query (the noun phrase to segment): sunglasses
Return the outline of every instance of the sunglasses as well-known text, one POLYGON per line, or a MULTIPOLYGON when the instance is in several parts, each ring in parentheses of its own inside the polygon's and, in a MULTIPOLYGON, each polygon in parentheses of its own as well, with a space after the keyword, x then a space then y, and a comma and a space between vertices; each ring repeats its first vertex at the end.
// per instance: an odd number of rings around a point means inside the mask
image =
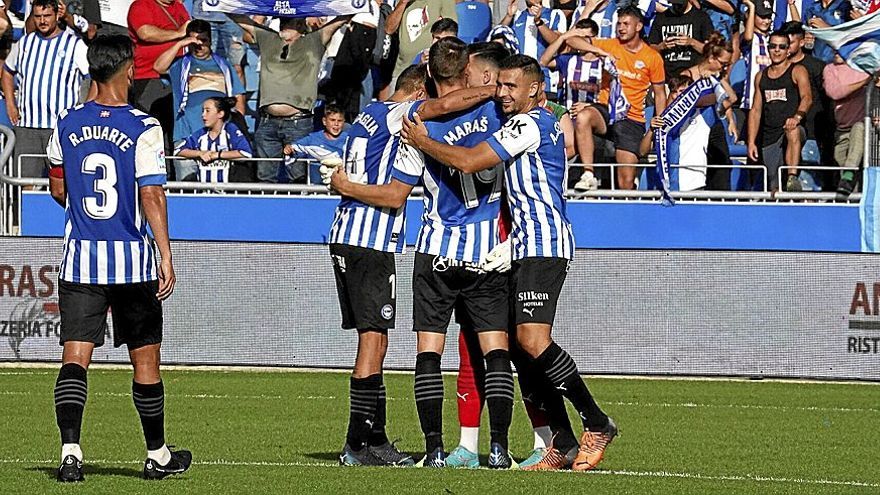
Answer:
POLYGON ((780 50, 784 50, 789 48, 789 44, 780 44, 770 43, 767 45, 770 50, 778 49, 780 50))

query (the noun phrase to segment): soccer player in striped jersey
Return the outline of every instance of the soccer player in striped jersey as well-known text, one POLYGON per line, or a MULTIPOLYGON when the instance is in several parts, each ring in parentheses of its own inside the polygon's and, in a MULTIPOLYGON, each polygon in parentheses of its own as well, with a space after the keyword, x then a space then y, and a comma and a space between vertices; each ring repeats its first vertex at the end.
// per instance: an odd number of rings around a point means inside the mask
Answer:
MULTIPOLYGON (((489 460, 489 468, 508 468, 513 464, 507 449, 507 436, 512 412, 513 382, 507 342, 507 276, 499 273, 487 273, 480 268, 480 263, 498 241, 497 222, 502 183, 500 159, 496 168, 477 175, 463 175, 423 156, 418 150, 402 150, 394 166, 392 186, 371 189, 376 198, 405 196, 421 179, 425 185, 425 211, 416 247, 417 251, 413 277, 414 328, 418 333, 418 354, 416 360, 415 396, 426 447, 426 456, 420 464, 427 467, 443 467, 446 459, 442 437, 443 385, 440 364, 447 328, 455 308, 470 321, 470 326, 478 335, 487 368, 486 393, 492 438, 489 460)), ((428 122, 433 136, 454 143, 475 144, 488 138, 500 125, 502 115, 493 101, 428 122)), ((430 48, 428 70, 436 85, 441 99, 451 97, 467 85, 468 47, 458 38, 443 38, 430 48)), ((417 113, 422 116, 432 101, 426 101, 411 110, 410 115, 417 113)), ((361 198, 373 204, 376 200, 362 197, 369 191, 361 191, 361 198)))
POLYGON ((186 450, 170 451, 164 437, 164 389, 159 369, 162 322, 161 301, 170 296, 176 284, 168 235, 166 201, 163 188, 166 178, 162 130, 157 120, 127 104, 133 69, 133 47, 128 36, 110 36, 97 38, 88 49, 89 72, 97 85, 96 99, 62 113, 46 150, 51 164, 49 188, 54 199, 65 208, 66 221, 63 258, 60 266, 59 299, 61 322, 62 365, 55 385, 55 410, 62 443, 62 463, 57 473, 59 481, 82 481, 83 453, 80 446, 80 433, 87 392, 87 370, 94 348, 103 346, 108 308, 112 310, 115 347, 126 343, 134 370, 132 396, 142 424, 147 451, 143 474, 146 479, 159 479, 188 470, 193 456, 186 450), (147 224, 152 232, 161 257, 158 268, 153 239, 148 237, 147 224))
MULTIPOLYGON (((393 255, 404 251, 405 200, 413 186, 392 179, 392 167, 398 155, 399 131, 404 117, 414 105, 413 101, 425 97, 426 66, 408 67, 398 79, 396 91, 389 102, 379 102, 366 107, 349 130, 343 166, 334 176, 331 186, 342 195, 331 229, 330 245, 343 319, 343 328, 358 329, 359 343, 351 384, 349 431, 339 462, 345 465, 413 464, 412 458, 399 452, 389 443, 385 433, 385 392, 382 377, 382 367, 388 343, 387 331, 393 327, 396 310, 396 275, 393 255)), ((492 91, 486 88, 477 88, 445 98, 426 102, 419 108, 428 118, 472 105, 472 101, 491 97, 492 91)))
MULTIPOLYGON (((566 164, 563 132, 557 120, 539 104, 544 85, 541 67, 529 56, 513 55, 503 62, 499 76, 496 96, 510 120, 490 138, 471 147, 451 145, 432 138, 423 122, 416 116, 415 122, 405 121, 401 136, 405 143, 415 146, 441 163, 465 173, 474 173, 493 168, 498 161, 506 162, 506 187, 513 220, 512 238, 513 263, 511 284, 518 345, 535 361, 535 365, 574 406, 582 420, 584 429, 579 450, 571 468, 579 471, 592 469, 599 463, 607 446, 617 434, 617 426, 598 406, 580 376, 574 359, 551 339, 551 332, 558 298, 573 254, 574 242, 566 212, 565 192, 566 164)), ((532 469, 559 469, 566 466, 565 447, 553 445, 532 469)))

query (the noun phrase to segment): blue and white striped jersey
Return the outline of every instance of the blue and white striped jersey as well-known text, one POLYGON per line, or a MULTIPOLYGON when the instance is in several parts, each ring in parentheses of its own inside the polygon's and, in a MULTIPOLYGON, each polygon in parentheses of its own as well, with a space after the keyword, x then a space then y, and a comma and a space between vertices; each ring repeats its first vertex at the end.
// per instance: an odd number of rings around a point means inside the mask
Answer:
POLYGON ((567 178, 565 147, 563 132, 556 118, 548 111, 542 108, 536 108, 526 114, 520 114, 513 117, 486 142, 506 163, 506 186, 512 221, 511 239, 514 260, 532 257, 572 258, 574 242, 571 226, 566 213, 565 186, 567 178))
POLYGON ((136 283, 157 280, 156 258, 140 202, 139 187, 160 186, 166 182, 165 159, 162 128, 156 119, 130 106, 107 106, 89 102, 61 113, 58 123, 47 148, 48 157, 53 166, 63 166, 67 194, 65 239, 60 278, 65 281, 88 284, 113 284, 136 283))
POLYGON ((18 92, 16 100, 20 115, 19 126, 46 129, 55 127, 58 116, 63 110, 73 107, 79 100, 81 87, 84 79, 88 77, 87 47, 83 41, 70 30, 65 30, 51 38, 45 38, 36 32, 24 35, 18 42, 13 45, 5 62, 5 69, 15 75, 18 92))
MULTIPOLYGON (((343 160, 350 181, 363 184, 378 185, 388 184, 391 179, 393 165, 397 157, 400 140, 399 135, 404 117, 414 103, 376 102, 364 108, 349 129, 343 160)), ((404 251, 405 241, 405 208, 377 208, 343 195, 336 209, 330 232, 330 243, 350 245, 388 252, 400 253, 404 251)))
MULTIPOLYGON (((521 54, 527 55, 539 60, 550 43, 546 41, 540 33, 538 28, 535 24, 535 20, 528 10, 521 10, 514 15, 511 25, 519 44, 521 54)), ((561 33, 567 31, 567 18, 560 9, 544 9, 540 15, 549 29, 561 33)), ((558 92, 559 76, 558 71, 543 68, 545 76, 545 91, 554 93, 558 92)))
MULTIPOLYGON (((500 162, 496 167, 473 174, 463 174, 408 146, 403 146, 399 160, 395 164, 393 178, 414 186, 421 176, 424 183, 424 212, 416 247, 417 252, 474 263, 481 262, 492 248, 498 243, 498 218, 503 181, 503 166, 500 162)), ((488 138, 501 127, 503 115, 500 108, 492 100, 473 109, 425 122, 430 137, 448 144, 469 147, 475 146, 488 138)), ((417 106, 413 106, 411 113, 415 113, 417 106)))
POLYGON ((755 78, 758 73, 771 64, 767 44, 769 41, 769 34, 765 35, 755 30, 751 43, 747 43, 744 39, 741 42, 742 57, 745 61, 746 77, 744 83, 743 92, 740 107, 745 110, 751 109, 754 100, 754 96, 757 90, 754 84, 755 78))

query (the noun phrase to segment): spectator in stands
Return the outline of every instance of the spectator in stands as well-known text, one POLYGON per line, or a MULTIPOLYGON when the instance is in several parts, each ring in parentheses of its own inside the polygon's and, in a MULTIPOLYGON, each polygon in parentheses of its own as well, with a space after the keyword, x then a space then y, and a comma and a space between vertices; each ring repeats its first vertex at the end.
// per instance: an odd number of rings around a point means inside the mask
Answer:
MULTIPOLYGON (((187 25, 187 36, 170 47, 156 59, 153 68, 158 74, 170 74, 175 115, 173 133, 173 140, 176 148, 179 141, 185 139, 203 127, 203 102, 211 97, 233 97, 236 102, 235 107, 238 112, 243 114, 245 110, 244 87, 236 72, 227 60, 212 52, 212 27, 206 20, 195 19, 187 25), (188 51, 183 56, 178 55, 184 51, 188 51)), ((176 176, 180 178, 190 176, 194 171, 193 166, 177 160, 174 164, 176 176)))
MULTIPOLYGON (((316 31, 310 31, 304 18, 281 18, 279 33, 274 32, 254 23, 244 16, 233 17, 243 29, 245 42, 256 43, 260 50, 261 73, 259 86, 260 100, 260 118, 254 138, 257 155, 263 158, 282 158, 284 145, 294 142, 313 131, 313 110, 317 97, 317 77, 326 44, 338 28, 348 21, 348 17, 335 19, 316 31)), ((279 162, 260 161, 257 167, 257 179, 263 182, 278 182, 279 162)), ((298 166, 289 172, 295 182, 304 182, 306 174, 304 165, 298 166)))
POLYGON ((611 39, 596 38, 591 41, 576 37, 569 38, 568 42, 574 49, 585 50, 596 47, 615 57, 623 94, 630 105, 625 118, 614 122, 613 127, 616 162, 625 166, 618 166, 616 170, 618 189, 635 189, 636 164, 639 160, 640 143, 645 133, 645 104, 649 89, 653 89, 655 109, 654 114, 660 114, 666 109, 667 101, 663 60, 659 53, 642 40, 640 34, 644 27, 644 18, 640 10, 634 7, 625 7, 618 12, 617 38, 611 39))
POLYGON ((468 44, 478 42, 485 41, 492 26, 492 16, 490 8, 485 1, 477 0, 459 0, 456 6, 457 18, 459 24, 458 37, 468 44))
MULTIPOLYGON (((798 20, 803 19, 806 24, 813 28, 825 28, 838 25, 850 20, 851 5, 849 0, 816 0, 814 1, 804 2, 803 12, 799 12, 794 2, 790 1, 789 8, 792 19, 798 20)), ((816 39, 813 48, 813 56, 826 63, 832 63, 834 52, 832 47, 822 40, 816 39)))
POLYGON ((743 34, 742 32, 740 45, 741 55, 745 62, 746 79, 742 95, 741 107, 746 114, 751 109, 755 91, 754 81, 757 74, 770 64, 770 59, 766 44, 767 45, 773 15, 772 4, 767 0, 743 0, 743 4, 748 8, 743 34))
MULTIPOLYGON (((89 76, 86 44, 72 31, 62 29, 59 23, 60 16, 58 0, 34 0, 32 14, 37 31, 25 35, 13 45, 6 59, 0 82, 5 96, 6 109, 16 137, 14 154, 16 165, 23 154, 44 154, 59 114, 82 100, 89 76)), ((30 158, 21 158, 21 175, 25 177, 43 177, 46 170, 45 160, 30 158)))
POLYGON ((588 52, 581 54, 571 51, 559 54, 567 39, 576 36, 584 38, 594 38, 598 32, 598 24, 588 17, 577 21, 573 29, 566 32, 548 46, 540 60, 541 65, 560 71, 562 103, 569 109, 574 119, 574 144, 584 166, 584 171, 574 188, 581 191, 594 190, 598 188, 599 182, 594 173, 594 135, 605 136, 610 125, 610 116, 608 106, 610 83, 612 77, 605 69, 604 57, 608 57, 608 53, 601 51, 604 55, 588 52))
POLYGON ((163 81, 160 74, 154 69, 155 60, 178 41, 186 36, 186 29, 190 19, 189 14, 180 0, 134 0, 128 12, 128 20, 129 34, 134 43, 134 79, 131 89, 131 102, 133 106, 157 118, 165 131, 166 149, 171 149, 171 139, 174 120, 173 98, 170 86, 163 81))
MULTIPOLYGON (((559 9, 548 10, 543 7, 541 0, 526 0, 527 10, 518 10, 518 0, 510 0, 506 16, 502 19, 501 24, 512 28, 516 36, 521 54, 527 55, 539 60, 548 45, 557 39, 561 33, 567 31, 567 19, 559 9)), ((550 100, 557 99, 559 72, 544 68, 545 80, 545 91, 550 100)))
POLYGON ((399 33, 398 57, 393 72, 390 87, 394 87, 397 78, 402 71, 409 66, 418 54, 431 46, 432 37, 428 28, 434 22, 442 18, 449 18, 457 22, 457 16, 455 0, 402 0, 397 2, 394 9, 387 19, 385 26, 388 35, 399 33))
MULTIPOLYGON (((343 36, 335 55, 332 70, 328 81, 322 85, 319 89, 327 101, 341 107, 347 121, 352 122, 360 112, 361 106, 362 87, 366 77, 370 72, 373 55, 377 40, 377 27, 379 20, 379 2, 375 0, 374 13, 370 14, 359 14, 354 16, 343 36)), ((369 83, 370 98, 372 95, 372 79, 369 83)))
MULTIPOLYGON (((863 71, 854 69, 848 66, 840 55, 835 55, 834 63, 825 66, 823 73, 824 89, 833 102, 833 109, 836 126, 834 137, 834 158, 839 167, 861 167, 864 150, 864 127, 866 86, 871 80, 871 76, 863 71)), ((846 200, 855 189, 859 175, 850 170, 843 170, 840 174, 836 192, 839 200, 846 200)))
MULTIPOLYGON (((175 150, 177 156, 193 159, 194 167, 184 176, 180 176, 178 180, 208 182, 229 182, 230 168, 236 166, 228 161, 252 157, 252 150, 243 132, 230 120, 236 100, 228 97, 210 97, 202 103, 202 119, 204 126, 196 131, 178 144, 175 150)), ((185 160, 174 160, 180 162, 185 160)))
MULTIPOLYGON (((738 141, 738 134, 736 122, 732 107, 737 101, 737 96, 730 84, 729 77, 729 70, 733 60, 734 47, 731 42, 722 37, 721 32, 711 32, 704 45, 703 54, 703 60, 698 64, 681 72, 693 80, 709 76, 718 78, 729 98, 723 103, 724 113, 728 120, 726 129, 719 115, 705 115, 703 121, 711 127, 705 152, 707 159, 707 163, 714 165, 731 165, 731 160, 727 137, 728 132, 733 138, 733 142, 738 141)), ((711 168, 706 170, 706 186, 712 190, 730 190, 730 169, 711 168)), ((688 138, 685 142, 691 142, 688 138)))
POLYGON ((211 42, 211 51, 226 59, 234 69, 241 81, 245 80, 242 62, 245 57, 245 49, 242 37, 243 35, 241 28, 225 14, 221 12, 209 12, 204 10, 204 4, 209 0, 193 0, 193 18, 210 22, 211 42))
POLYGON ((772 64, 757 75, 754 84, 758 88, 749 117, 747 145, 749 157, 755 161, 761 160, 767 166, 768 180, 771 191, 776 191, 783 187, 787 191, 801 191, 801 184, 798 178, 798 170, 805 133, 803 122, 812 103, 812 96, 808 71, 801 65, 792 63, 788 55, 789 39, 786 34, 776 31, 770 35, 768 47, 772 64), (779 169, 784 166, 787 172, 783 175, 784 185, 779 183, 779 169))
POLYGON ((696 8, 687 0, 670 0, 670 8, 656 16, 651 26, 651 30, 647 40, 649 44, 663 56, 665 73, 671 75, 675 75, 699 62, 702 56, 704 43, 711 31, 711 22, 707 14, 701 10, 696 8))
MULTIPOLYGON (((292 160, 285 162, 289 171, 294 159, 313 158, 320 158, 329 154, 335 153, 339 158, 343 157, 345 144, 348 134, 344 128, 346 121, 344 111, 332 103, 324 107, 322 121, 323 129, 313 132, 291 144, 286 144, 284 148, 284 154, 292 160), (319 148, 323 151, 315 150, 311 148, 319 148)), ((312 162, 309 166, 309 184, 321 184, 320 164, 312 162)))
MULTIPOLYGON (((440 39, 448 37, 458 37, 458 25, 456 21, 448 18, 444 18, 435 22, 431 27, 431 34, 432 38, 431 43, 432 46, 440 39)), ((416 65, 428 62, 428 55, 430 48, 430 46, 417 55, 412 62, 412 65, 416 65)))
MULTIPOLYGON (((94 38, 97 32, 98 26, 101 22, 98 0, 85 0, 81 2, 69 2, 69 6, 64 2, 59 0, 59 24, 62 29, 70 29, 80 35, 83 39, 88 40, 94 38)), ((34 15, 29 15, 25 21, 25 31, 29 33, 36 30, 34 15)))
POLYGON ((577 7, 572 15, 571 24, 576 23, 579 19, 589 18, 593 19, 599 27, 599 38, 611 38, 615 36, 619 9, 629 6, 635 7, 642 12, 646 28, 650 26, 656 14, 666 10, 666 0, 589 0, 585 0, 577 7))
MULTIPOLYGON (((808 72, 813 99, 803 123, 806 132, 802 155, 802 162, 817 165, 831 161, 832 153, 834 128, 833 117, 827 110, 829 106, 823 85, 823 71, 825 63, 804 52, 805 32, 801 23, 796 21, 791 21, 782 25, 781 31, 789 36, 789 57, 792 63, 802 65, 808 72), (820 126, 816 126, 817 121, 824 124, 820 126)), ((811 189, 820 190, 816 187, 820 173, 803 170, 800 175, 805 185, 809 185, 811 189)))

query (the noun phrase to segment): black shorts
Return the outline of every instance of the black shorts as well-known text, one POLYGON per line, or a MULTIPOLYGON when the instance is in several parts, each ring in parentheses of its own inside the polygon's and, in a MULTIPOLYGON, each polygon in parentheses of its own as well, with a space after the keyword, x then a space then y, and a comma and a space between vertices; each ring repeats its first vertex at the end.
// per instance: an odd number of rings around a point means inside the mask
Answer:
POLYGON ((554 321, 558 299, 566 277, 570 261, 563 258, 526 258, 519 260, 513 261, 511 272, 511 290, 513 317, 517 325, 527 323, 539 323, 552 325, 554 321))
POLYGON ((493 272, 484 272, 478 268, 478 264, 459 261, 439 256, 416 253, 413 272, 413 327, 415 331, 446 333, 453 310, 456 309, 457 320, 468 329, 477 332, 507 330, 509 301, 508 292, 508 274, 493 272))
POLYGON ((146 345, 161 343, 163 334, 163 319, 161 303, 156 297, 159 281, 125 284, 97 285, 76 283, 59 280, 59 305, 61 316, 61 333, 60 344, 70 341, 93 342, 98 348, 104 344, 107 327, 107 310, 111 310, 113 322, 113 342, 115 348, 125 344, 132 350, 146 345))
POLYGON ((394 254, 377 250, 341 244, 331 244, 330 249, 342 317, 342 328, 365 330, 386 330, 394 328, 396 312, 396 274, 394 254))
POLYGON ((613 128, 613 140, 616 150, 626 151, 639 156, 639 150, 641 142, 646 133, 645 124, 634 121, 627 118, 614 123, 613 128))

